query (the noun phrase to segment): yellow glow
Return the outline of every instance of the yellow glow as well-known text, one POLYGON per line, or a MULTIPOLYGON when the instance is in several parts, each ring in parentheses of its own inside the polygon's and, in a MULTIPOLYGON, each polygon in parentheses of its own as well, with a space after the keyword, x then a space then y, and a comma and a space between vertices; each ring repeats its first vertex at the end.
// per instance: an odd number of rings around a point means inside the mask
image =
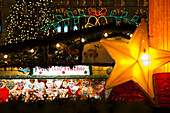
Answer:
POLYGON ((151 61, 144 61, 141 63, 145 66, 151 65, 151 61))
POLYGON ((4 55, 5 60, 7 57, 8 59, 8 55, 4 55))
POLYGON ((152 55, 150 53, 150 57, 148 54, 143 54, 143 52, 150 52, 152 51, 147 49, 149 49, 148 44, 147 26, 147 22, 143 21, 141 21, 141 23, 133 34, 133 35, 130 40, 129 43, 126 43, 118 41, 102 39, 100 42, 101 44, 106 50, 109 54, 115 61, 116 62, 114 68, 110 74, 105 85, 105 87, 106 89, 114 87, 124 83, 131 80, 137 83, 143 90, 146 93, 152 98, 154 98, 153 81, 152 74, 152 70, 150 70, 154 68, 146 68, 145 66, 150 64, 152 62, 149 62, 148 59, 151 61, 151 59, 150 59, 152 55), (144 50, 146 51, 141 51, 144 50))
POLYGON ((82 40, 80 41, 85 42, 85 39, 83 38, 80 39, 82 40))
POLYGON ((144 62, 141 63, 145 66, 151 65, 151 61, 148 60, 152 58, 151 57, 149 54, 143 54, 140 59, 144 62))
POLYGON ((60 44, 58 43, 57 42, 56 47, 60 47, 60 44))
POLYGON ((104 33, 104 37, 108 37, 108 33, 104 33))
POLYGON ((130 34, 130 37, 134 36, 132 35, 134 34, 130 34))
POLYGON ((120 41, 101 39, 103 40, 100 40, 101 45, 104 47, 109 54, 115 61, 116 62, 113 69, 110 74, 110 75, 107 80, 105 86, 106 89, 114 87, 124 83, 131 80, 138 84, 143 90, 146 93, 152 98, 155 96, 154 91, 155 88, 153 84, 153 70, 169 62, 170 62, 170 53, 169 51, 161 50, 150 47, 149 46, 147 30, 147 22, 141 19, 141 23, 133 34, 132 38, 130 39, 129 43, 125 43, 120 41), (147 66, 150 65, 149 68, 145 67, 146 66, 147 66))
POLYGON ((34 51, 34 49, 31 49, 30 52, 33 53, 34 51))
POLYGON ((144 60, 148 60, 152 57, 148 54, 143 54, 140 59, 144 61, 144 60))

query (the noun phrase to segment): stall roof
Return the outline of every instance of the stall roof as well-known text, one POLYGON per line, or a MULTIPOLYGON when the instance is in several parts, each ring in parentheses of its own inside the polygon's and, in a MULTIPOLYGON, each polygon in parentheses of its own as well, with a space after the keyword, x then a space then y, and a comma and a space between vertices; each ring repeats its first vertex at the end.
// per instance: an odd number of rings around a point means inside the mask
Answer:
POLYGON ((40 35, 37 37, 42 37, 44 38, 39 38, 32 40, 27 40, 23 42, 10 44, 6 45, 0 46, 0 53, 7 53, 11 52, 18 51, 28 48, 31 48, 37 46, 43 46, 55 44, 62 41, 73 40, 79 37, 90 37, 89 41, 94 41, 99 40, 103 37, 101 37, 104 31, 113 31, 115 36, 119 36, 124 35, 123 32, 135 32, 133 31, 137 28, 136 27, 135 25, 126 24, 124 23, 118 26, 117 27, 115 23, 110 23, 105 25, 92 27, 91 28, 87 28, 80 30, 75 31, 71 31, 67 33, 62 33, 53 35, 51 34, 48 36, 44 36, 40 35), (100 36, 97 36, 98 35, 100 36))

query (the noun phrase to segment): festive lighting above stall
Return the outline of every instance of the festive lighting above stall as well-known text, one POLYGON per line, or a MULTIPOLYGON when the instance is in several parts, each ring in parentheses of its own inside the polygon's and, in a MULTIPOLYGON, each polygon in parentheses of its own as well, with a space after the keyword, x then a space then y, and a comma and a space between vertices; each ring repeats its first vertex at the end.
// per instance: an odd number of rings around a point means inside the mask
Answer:
POLYGON ((138 24, 137 19, 138 21, 139 17, 140 16, 134 15, 132 19, 128 19, 127 16, 128 12, 127 11, 121 12, 123 13, 119 16, 118 17, 117 12, 116 10, 112 10, 110 13, 110 15, 106 15, 107 9, 102 7, 100 11, 96 11, 92 8, 89 8, 88 11, 89 15, 87 15, 85 14, 83 9, 78 9, 78 11, 79 15, 77 16, 74 15, 72 11, 67 11, 67 14, 68 18, 64 18, 60 15, 55 15, 55 16, 57 20, 57 22, 54 22, 50 19, 46 19, 45 22, 47 25, 42 26, 40 30, 41 31, 46 32, 50 27, 54 27, 55 32, 57 30, 56 27, 62 22, 64 22, 64 26, 66 26, 70 25, 69 20, 72 19, 74 20, 74 25, 75 25, 79 24, 80 20, 80 18, 82 18, 87 17, 89 21, 91 18, 95 18, 96 20, 95 25, 94 25, 88 21, 86 25, 85 26, 86 28, 90 26, 93 27, 91 26, 96 26, 97 24, 101 25, 100 24, 99 20, 101 17, 105 19, 107 25, 108 21, 107 23, 107 18, 114 18, 116 20, 116 24, 117 22, 121 22, 123 19, 125 22, 126 23, 131 24, 131 22, 134 22, 137 26, 138 24))

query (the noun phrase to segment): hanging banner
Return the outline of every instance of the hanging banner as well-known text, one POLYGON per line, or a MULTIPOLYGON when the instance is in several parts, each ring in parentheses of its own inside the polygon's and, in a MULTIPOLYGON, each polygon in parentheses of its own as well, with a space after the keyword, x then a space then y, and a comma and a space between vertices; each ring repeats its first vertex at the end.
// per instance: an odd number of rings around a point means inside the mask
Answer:
POLYGON ((45 69, 47 68, 42 68, 37 66, 34 68, 33 69, 33 75, 90 75, 90 71, 89 66, 81 65, 77 65, 73 66, 73 68, 68 67, 70 66, 53 66, 49 68, 45 69))
MULTIPOLYGON (((82 63, 110 63, 110 64, 114 63, 114 61, 102 46, 99 41, 95 41, 97 42, 93 42, 85 44, 83 49, 82 56, 82 63)), ((106 38, 110 40, 115 40, 119 41, 128 42, 128 39, 126 39, 120 36, 116 36, 118 37, 106 38)))
POLYGON ((99 41, 95 42, 94 42, 86 44, 84 46, 82 54, 82 63, 112 63, 114 62, 105 50, 101 45, 99 42, 99 41))

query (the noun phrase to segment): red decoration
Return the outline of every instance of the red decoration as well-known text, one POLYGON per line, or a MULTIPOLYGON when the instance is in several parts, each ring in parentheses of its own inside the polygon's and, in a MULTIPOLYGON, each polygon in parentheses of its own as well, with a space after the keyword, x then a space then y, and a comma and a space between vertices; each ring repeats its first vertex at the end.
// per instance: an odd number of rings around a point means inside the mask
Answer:
POLYGON ((133 81, 128 81, 130 82, 127 82, 118 86, 113 88, 109 96, 110 101, 111 100, 120 101, 127 101, 131 103, 134 102, 147 101, 149 100, 145 95, 136 85, 133 81))
POLYGON ((5 102, 6 102, 6 98, 7 100, 9 95, 9 91, 5 86, 4 88, 0 88, 0 103, 5 102))
MULTIPOLYGON (((140 102, 142 101, 151 103, 151 102, 147 96, 139 89, 133 81, 128 81, 130 82, 127 82, 123 84, 113 88, 109 96, 110 101, 111 100, 118 101, 123 101, 121 100, 127 101, 131 103, 132 102, 140 102)), ((160 73, 153 75, 155 76, 156 90, 158 105, 161 106, 166 107, 170 107, 170 73, 160 73)))
POLYGON ((170 107, 170 73, 159 73, 154 75, 155 77, 156 88, 157 94, 158 105, 161 106, 163 106, 170 107))
POLYGON ((101 11, 96 11, 92 8, 89 8, 88 11, 90 16, 105 16, 107 11, 107 9, 105 8, 101 8, 101 11))
POLYGON ((65 74, 65 71, 62 71, 62 74, 65 74))
POLYGON ((87 74, 87 71, 84 71, 84 74, 87 74))
POLYGON ((39 73, 40 74, 42 74, 41 70, 39 73))

